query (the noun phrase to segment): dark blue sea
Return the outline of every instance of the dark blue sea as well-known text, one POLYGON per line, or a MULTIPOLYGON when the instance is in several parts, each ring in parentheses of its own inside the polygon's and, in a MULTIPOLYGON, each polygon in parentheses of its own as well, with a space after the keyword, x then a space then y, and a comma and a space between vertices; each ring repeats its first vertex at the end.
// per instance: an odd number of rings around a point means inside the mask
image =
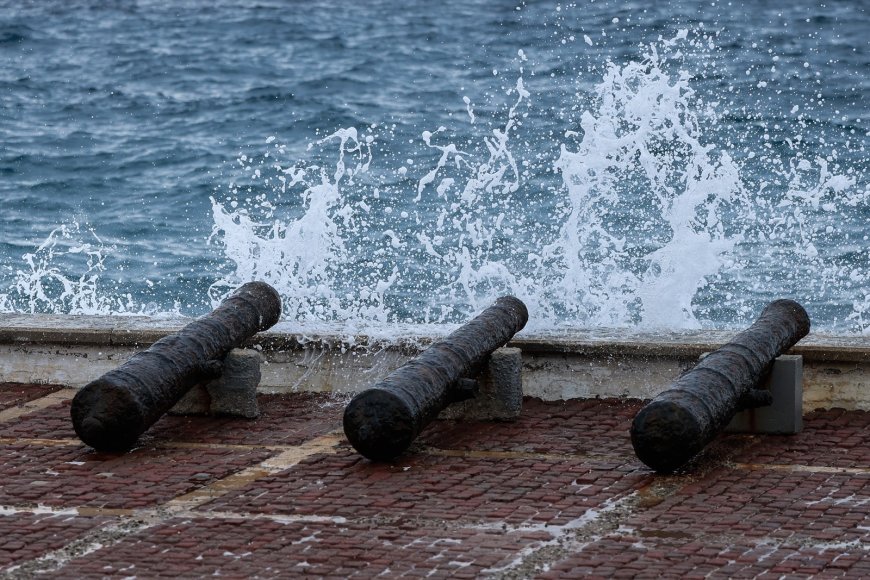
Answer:
POLYGON ((459 322, 503 293, 513 293, 530 305, 531 329, 622 327, 677 329, 735 327, 753 319, 767 301, 785 296, 805 304, 817 330, 841 334, 870 333, 870 185, 868 179, 870 20, 867 1, 672 1, 668 2, 374 1, 0 1, 0 311, 87 314, 201 315, 240 283, 257 278, 273 284, 284 297, 285 323, 313 325, 327 321, 351 329, 459 322))

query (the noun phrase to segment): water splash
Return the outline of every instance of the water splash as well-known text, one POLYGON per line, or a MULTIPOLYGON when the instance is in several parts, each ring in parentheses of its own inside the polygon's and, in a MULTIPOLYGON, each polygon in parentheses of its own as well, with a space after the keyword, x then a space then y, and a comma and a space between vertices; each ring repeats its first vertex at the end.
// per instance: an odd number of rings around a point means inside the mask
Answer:
POLYGON ((0 312, 57 313, 91 315, 126 314, 138 313, 132 298, 129 294, 118 295, 102 287, 100 276, 106 272, 106 258, 112 252, 112 247, 104 243, 91 228, 82 227, 77 222, 56 227, 35 251, 23 255, 24 268, 17 270, 10 291, 0 294, 0 312), (79 272, 74 276, 68 272, 79 272))
MULTIPOLYGON (((331 175, 318 168, 321 182, 308 186, 309 173, 294 168, 292 183, 301 185, 303 202, 297 219, 289 223, 271 216, 258 226, 248 216, 249 207, 229 212, 215 204, 215 228, 236 270, 216 287, 227 288, 257 275, 276 284, 288 300, 288 319, 297 321, 330 320, 353 324, 454 323, 506 292, 526 300, 532 315, 531 329, 550 329, 562 326, 640 326, 648 328, 692 328, 723 324, 711 316, 715 306, 732 307, 732 323, 751 318, 761 302, 784 294, 806 300, 826 300, 842 272, 823 261, 818 250, 820 215, 866 204, 866 196, 856 190, 858 179, 833 172, 824 159, 794 161, 774 172, 787 186, 782 192, 768 183, 754 184, 727 147, 712 141, 709 127, 723 123, 715 103, 708 104, 692 90, 689 72, 674 69, 683 57, 689 31, 680 31, 675 38, 651 46, 641 60, 624 64, 608 62, 601 80, 585 103, 578 127, 569 128, 553 167, 561 176, 561 185, 549 199, 530 194, 514 142, 531 95, 521 77, 509 92, 513 98, 504 123, 484 139, 485 153, 482 157, 453 143, 444 127, 422 133, 422 144, 437 155, 432 167, 412 182, 405 164, 394 172, 404 181, 391 189, 383 174, 366 176, 374 159, 370 141, 361 145, 355 132, 347 128, 317 143, 339 141, 338 160, 331 175), (769 274, 753 281, 741 297, 728 290, 773 266, 767 260, 783 253, 812 270, 816 280, 829 280, 816 288, 786 288, 769 274), (352 259, 347 246, 364 246, 375 263, 352 259), (713 288, 725 297, 717 305, 703 304, 702 290, 713 288), (349 152, 360 156, 353 169, 346 168, 344 158, 349 152)), ((849 275, 856 284, 867 280, 867 262, 854 263, 849 275)), ((849 300, 855 311, 846 318, 864 329, 863 304, 849 300)))
MULTIPOLYGON (((553 139, 522 123, 535 98, 521 75, 507 92, 504 113, 477 147, 442 127, 421 133, 419 158, 432 158, 421 168, 410 159, 391 158, 388 127, 342 128, 316 141, 296 161, 287 161, 287 149, 271 137, 262 157, 239 156, 238 179, 211 199, 213 230, 209 241, 223 253, 222 271, 207 293, 214 305, 241 283, 258 278, 274 285, 283 296, 285 321, 303 324, 339 323, 346 334, 369 329, 395 329, 404 324, 447 324, 460 322, 502 294, 514 294, 529 304, 531 330, 599 326, 691 328, 740 324, 753 318, 767 299, 792 297, 823 313, 829 331, 870 333, 870 257, 862 220, 870 211, 865 177, 852 169, 842 171, 834 157, 806 156, 801 134, 788 137, 775 149, 770 142, 746 144, 744 129, 731 130, 728 109, 695 93, 685 54, 694 49, 712 50, 710 40, 681 30, 675 38, 652 44, 635 62, 606 62, 599 82, 572 105, 582 111, 575 126, 564 126, 558 154, 541 165, 541 153, 527 142, 553 139), (753 149, 746 156, 738 145, 753 149)), ((99 242, 60 244, 74 229, 58 228, 36 252, 26 255, 11 292, 0 296, 1 310, 83 313, 125 313, 138 309, 130 297, 101 285, 108 249, 99 242), (77 267, 66 268, 74 256, 84 259, 77 267)), ((462 105, 475 129, 486 127, 480 112, 466 96, 462 105)))
POLYGON ((727 208, 748 198, 739 177, 739 169, 729 154, 705 142, 699 112, 704 108, 691 89, 685 72, 675 79, 666 72, 665 63, 653 45, 645 59, 621 66, 609 62, 603 79, 595 89, 593 108, 583 113, 579 130, 582 140, 575 152, 563 145, 557 166, 562 173, 571 208, 557 242, 544 249, 544 255, 555 260, 564 276, 555 283, 555 293, 577 297, 574 310, 592 325, 617 326, 642 323, 649 327, 698 327, 692 304, 697 289, 724 264, 723 257, 743 239, 740 233, 726 234, 723 222, 727 208))
POLYGON ((257 198, 254 204, 241 205, 234 199, 225 204, 211 198, 214 224, 211 242, 220 245, 231 265, 230 272, 212 285, 209 294, 214 306, 240 284, 250 280, 261 280, 273 285, 282 294, 285 318, 300 322, 316 322, 340 320, 386 321, 388 314, 383 298, 392 281, 390 276, 380 280, 357 269, 356 256, 346 241, 346 233, 358 228, 358 209, 343 192, 357 185, 356 176, 367 172, 371 161, 372 135, 361 137, 355 128, 339 130, 313 144, 309 149, 337 143, 338 159, 330 169, 317 164, 284 166, 277 162, 267 166, 268 175, 254 165, 263 160, 240 158, 241 163, 255 179, 278 184, 257 198))
MULTIPOLYGON (((517 161, 509 146, 510 135, 517 129, 520 108, 530 96, 521 77, 507 94, 516 98, 510 107, 504 126, 493 130, 492 135, 483 139, 488 154, 485 161, 476 163, 470 154, 460 151, 455 144, 432 145, 433 134, 425 131, 423 138, 426 146, 440 151, 441 155, 435 168, 418 181, 415 203, 421 201, 424 192, 432 198, 434 211, 428 224, 423 223, 416 238, 435 263, 427 267, 445 281, 437 291, 438 314, 426 322, 445 322, 464 310, 477 311, 487 306, 501 294, 512 293, 529 302, 534 300, 533 280, 513 263, 517 257, 511 239, 523 216, 516 213, 522 179, 517 161), (456 169, 467 168, 465 179, 458 181, 456 176, 448 171, 451 161, 456 169), (429 186, 441 177, 434 190, 429 186)), ((443 126, 436 133, 444 132, 443 126)))

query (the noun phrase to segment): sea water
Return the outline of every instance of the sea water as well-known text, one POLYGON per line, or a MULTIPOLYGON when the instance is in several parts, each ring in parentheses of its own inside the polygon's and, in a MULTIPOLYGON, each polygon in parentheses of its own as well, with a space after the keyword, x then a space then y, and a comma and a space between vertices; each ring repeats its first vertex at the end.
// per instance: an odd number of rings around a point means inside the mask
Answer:
POLYGON ((0 1, 0 311, 84 314, 202 314, 244 281, 265 280, 280 290, 286 325, 332 324, 351 333, 363 329, 387 335, 404 324, 456 324, 508 292, 527 302, 532 331, 603 327, 664 328, 732 328, 752 320, 768 300, 788 296, 806 305, 816 329, 836 333, 870 333, 870 187, 867 172, 870 15, 864 1, 664 2, 373 1, 369 2, 185 1, 0 1))

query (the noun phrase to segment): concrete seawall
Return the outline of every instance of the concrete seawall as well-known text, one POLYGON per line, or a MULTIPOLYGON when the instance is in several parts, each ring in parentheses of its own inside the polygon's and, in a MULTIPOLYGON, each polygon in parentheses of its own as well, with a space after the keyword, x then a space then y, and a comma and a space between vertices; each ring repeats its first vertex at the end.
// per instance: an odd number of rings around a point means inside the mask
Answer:
MULTIPOLYGON (((736 333, 725 331, 702 331, 643 333, 621 330, 602 330, 538 334, 521 333, 509 345, 523 350, 523 393, 545 400, 606 397, 650 398, 665 388, 682 372, 693 365, 701 354, 716 348, 736 333)), ((129 317, 65 316, 4 314, 0 316, 0 382, 45 383, 79 387, 124 362, 129 356, 165 335, 176 331, 190 320, 129 317)), ((364 336, 341 338, 339 333, 284 330, 280 328, 259 334, 247 345, 260 350, 264 358, 260 390, 271 393, 299 391, 349 393, 365 388, 405 362, 431 342, 432 337, 418 336, 386 341, 364 336)), ((826 408, 870 410, 870 337, 839 337, 810 334, 790 352, 804 357, 804 411, 826 408)))

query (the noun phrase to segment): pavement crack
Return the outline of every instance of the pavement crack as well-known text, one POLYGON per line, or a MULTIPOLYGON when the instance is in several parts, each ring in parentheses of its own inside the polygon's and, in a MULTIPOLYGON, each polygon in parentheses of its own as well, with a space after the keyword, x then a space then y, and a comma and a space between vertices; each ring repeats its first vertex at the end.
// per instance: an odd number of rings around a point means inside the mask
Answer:
POLYGON ((11 567, 1 572, 0 577, 12 579, 30 579, 37 575, 48 573, 59 570, 70 561, 87 555, 98 550, 109 547, 122 541, 130 535, 158 525, 164 520, 154 517, 147 518, 125 518, 94 530, 58 549, 50 551, 35 559, 11 567))
POLYGON ((502 567, 486 570, 493 577, 503 579, 515 579, 528 578, 549 570, 553 565, 570 555, 581 551, 589 545, 611 534, 620 533, 625 529, 623 523, 639 510, 657 505, 677 492, 688 482, 685 476, 655 476, 651 482, 638 490, 609 499, 599 507, 590 509, 581 516, 565 524, 556 526, 546 524, 514 527, 508 527, 505 531, 517 531, 528 532, 541 531, 550 534, 551 539, 538 542, 519 552, 513 561, 502 567))

